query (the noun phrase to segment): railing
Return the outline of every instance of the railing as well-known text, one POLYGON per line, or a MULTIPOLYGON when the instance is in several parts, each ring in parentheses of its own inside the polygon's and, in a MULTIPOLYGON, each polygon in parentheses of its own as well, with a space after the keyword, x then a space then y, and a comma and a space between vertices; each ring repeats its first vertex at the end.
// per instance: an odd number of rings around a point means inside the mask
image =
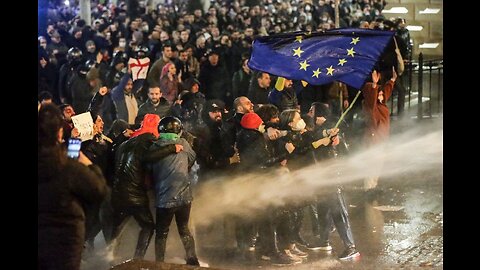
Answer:
POLYGON ((405 72, 399 78, 399 85, 394 88, 393 98, 390 99, 391 102, 390 107, 392 115, 401 116, 406 115, 420 119, 436 117, 442 116, 443 112, 443 59, 424 60, 421 52, 417 61, 405 60, 405 72), (403 106, 398 101, 402 102, 401 94, 402 90, 406 96, 403 106), (407 107, 404 112, 402 107, 407 107))

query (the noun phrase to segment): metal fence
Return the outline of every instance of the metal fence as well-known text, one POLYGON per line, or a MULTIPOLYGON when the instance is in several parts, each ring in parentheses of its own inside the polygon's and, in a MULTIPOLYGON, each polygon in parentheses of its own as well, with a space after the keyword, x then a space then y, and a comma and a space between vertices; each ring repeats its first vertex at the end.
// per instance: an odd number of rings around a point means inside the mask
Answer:
POLYGON ((423 53, 419 53, 418 61, 410 59, 405 61, 405 70, 400 78, 400 82, 405 89, 405 101, 404 106, 405 110, 402 112, 401 106, 399 106, 398 101, 399 93, 401 93, 397 87, 394 89, 393 98, 390 99, 390 108, 393 116, 403 116, 404 115, 420 119, 436 117, 441 117, 443 113, 443 59, 439 59, 423 60, 423 53))

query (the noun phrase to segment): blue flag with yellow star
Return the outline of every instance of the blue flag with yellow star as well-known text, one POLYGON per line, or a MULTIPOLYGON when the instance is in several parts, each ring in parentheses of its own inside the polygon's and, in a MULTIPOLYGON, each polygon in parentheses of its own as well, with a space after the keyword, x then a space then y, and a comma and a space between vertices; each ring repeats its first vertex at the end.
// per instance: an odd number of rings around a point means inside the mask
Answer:
POLYGON ((252 54, 248 64, 250 68, 295 80, 303 80, 313 85, 321 85, 336 81, 340 81, 357 89, 361 88, 384 50, 394 35, 394 31, 388 31, 354 28, 330 29, 324 32, 311 33, 303 32, 295 32, 270 36, 259 37, 254 40, 252 54))

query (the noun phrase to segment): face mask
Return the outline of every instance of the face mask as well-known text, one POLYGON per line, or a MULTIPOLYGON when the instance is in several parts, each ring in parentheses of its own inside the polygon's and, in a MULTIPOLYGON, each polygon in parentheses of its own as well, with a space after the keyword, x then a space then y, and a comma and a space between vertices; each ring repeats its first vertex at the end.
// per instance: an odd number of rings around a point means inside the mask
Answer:
POLYGON ((265 131, 265 126, 266 125, 262 124, 258 127, 258 131, 262 133, 266 132, 265 131))
POLYGON ((144 33, 145 32, 148 32, 149 30, 149 26, 147 25, 146 24, 143 28, 144 33))
POLYGON ((119 47, 125 48, 126 44, 126 42, 119 42, 119 47))
POLYGON ((295 127, 292 128, 292 130, 299 131, 303 130, 304 128, 305 130, 306 124, 303 119, 300 119, 295 126, 295 127))

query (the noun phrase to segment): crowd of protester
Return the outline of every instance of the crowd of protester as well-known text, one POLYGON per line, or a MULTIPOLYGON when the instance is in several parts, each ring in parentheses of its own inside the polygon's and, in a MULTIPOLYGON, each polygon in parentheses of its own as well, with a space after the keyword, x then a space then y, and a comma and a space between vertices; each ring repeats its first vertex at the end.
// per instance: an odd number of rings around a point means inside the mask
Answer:
MULTIPOLYGON (((338 128, 333 128, 341 112, 348 107, 357 91, 339 82, 321 86, 303 85, 299 81, 283 80, 281 93, 274 86, 277 79, 273 74, 252 70, 247 66, 254 37, 293 31, 320 31, 335 28, 334 1, 217 0, 204 12, 199 1, 168 1, 151 9, 142 1, 132 11, 123 0, 114 5, 105 1, 91 1, 92 25, 79 18, 79 6, 50 5, 48 15, 47 30, 38 36, 38 81, 39 113, 51 103, 58 105, 62 127, 62 140, 80 136, 70 117, 89 111, 94 122, 93 139, 82 142, 81 153, 100 169, 106 180, 107 187, 102 201, 96 200, 84 206, 86 230, 83 236, 88 249, 94 249, 94 237, 102 230, 107 244, 114 246, 126 218, 132 215, 141 227, 134 257, 143 258, 155 230, 156 261, 163 261, 170 220, 175 216, 188 264, 199 265, 194 240, 188 228, 188 223, 194 185, 224 175, 233 177, 244 170, 267 175, 272 169, 283 167, 293 171, 324 159, 348 152, 348 132, 352 122, 348 118, 338 128), (133 80, 129 59, 150 59, 146 78, 133 80), (155 193, 156 222, 149 209, 147 191, 151 187, 155 193)), ((253 220, 247 220, 239 216, 224 217, 234 223, 238 251, 246 258, 252 249, 275 264, 298 264, 308 257, 307 250, 331 250, 328 236, 334 223, 345 245, 345 251, 339 255, 340 259, 351 259, 359 256, 352 235, 341 187, 337 187, 328 198, 314 198, 310 201, 266 209, 253 220), (308 243, 300 233, 305 208, 312 216, 315 241, 308 243)), ((410 57, 412 47, 404 19, 386 19, 380 12, 386 4, 383 0, 340 1, 340 27, 357 27, 397 31, 396 47, 405 60, 410 57)), ((394 52, 391 61, 385 56, 385 79, 391 78, 392 66, 398 67, 398 59, 394 52)), ((362 107, 359 100, 355 108, 362 107)))

